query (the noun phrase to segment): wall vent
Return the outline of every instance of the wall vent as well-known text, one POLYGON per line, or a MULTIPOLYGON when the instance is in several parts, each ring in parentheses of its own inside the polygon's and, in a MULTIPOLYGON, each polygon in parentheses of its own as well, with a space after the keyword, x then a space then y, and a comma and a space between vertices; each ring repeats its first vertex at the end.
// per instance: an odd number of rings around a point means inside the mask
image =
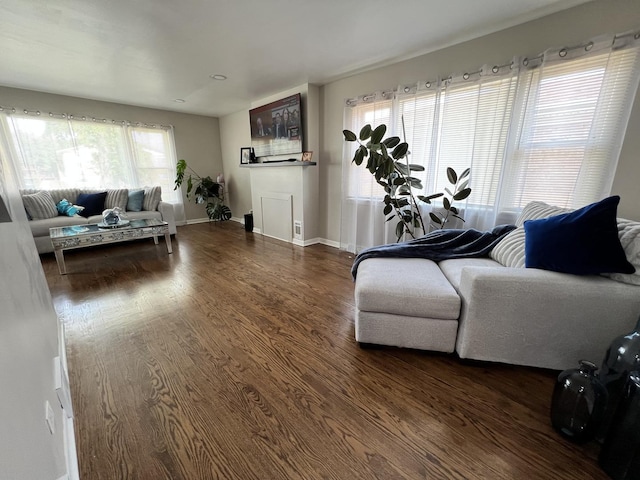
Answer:
POLYGON ((294 222, 294 238, 300 240, 302 240, 302 222, 298 220, 297 220, 295 221, 294 222))

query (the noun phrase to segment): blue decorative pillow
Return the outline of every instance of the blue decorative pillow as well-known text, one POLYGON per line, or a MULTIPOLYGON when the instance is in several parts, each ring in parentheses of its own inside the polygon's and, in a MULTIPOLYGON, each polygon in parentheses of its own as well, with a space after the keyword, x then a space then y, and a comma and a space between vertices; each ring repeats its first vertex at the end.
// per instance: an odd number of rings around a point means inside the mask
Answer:
POLYGON ((57 210, 60 215, 65 215, 71 217, 83 210, 83 207, 77 206, 72 204, 66 199, 62 199, 56 206, 57 210))
POLYGON ((137 212, 142 211, 144 196, 144 192, 143 188, 138 190, 130 190, 128 194, 128 202, 126 208, 127 211, 133 211, 137 212))
POLYGON ((87 218, 94 215, 100 215, 104 209, 104 205, 107 194, 106 190, 105 192, 96 193, 92 194, 85 194, 83 193, 79 194, 76 201, 77 205, 84 207, 83 211, 79 212, 80 215, 87 218))
POLYGON ((572 212, 539 220, 529 220, 524 222, 525 236, 525 267, 536 268, 580 275, 608 273, 632 273, 636 270, 627 260, 618 235, 616 214, 620 196, 613 196, 572 212))

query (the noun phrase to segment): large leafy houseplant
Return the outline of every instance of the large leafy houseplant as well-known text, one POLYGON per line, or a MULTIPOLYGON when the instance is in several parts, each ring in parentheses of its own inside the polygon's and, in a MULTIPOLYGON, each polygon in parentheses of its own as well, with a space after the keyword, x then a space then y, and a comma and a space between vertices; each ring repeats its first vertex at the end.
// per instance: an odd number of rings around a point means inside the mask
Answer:
POLYGON ((187 168, 191 171, 186 178, 187 185, 186 196, 188 200, 191 200, 192 194, 196 204, 201 204, 206 203, 206 211, 210 220, 219 221, 229 220, 232 216, 231 210, 224 204, 223 197, 223 188, 221 184, 216 182, 209 176, 203 177, 199 176, 194 170, 189 167, 184 159, 177 161, 176 170, 177 171, 174 190, 178 189, 183 183, 187 174, 187 168))
POLYGON ((349 130, 342 130, 346 142, 358 142, 360 146, 356 149, 352 162, 359 166, 366 160, 366 167, 375 178, 376 182, 384 188, 385 194, 383 201, 385 205, 383 212, 389 222, 396 216, 398 220, 395 231, 398 242, 406 234, 413 238, 434 228, 444 228, 452 216, 464 222, 458 209, 453 206, 453 202, 466 199, 471 193, 469 182, 470 169, 465 169, 459 176, 453 168, 447 168, 447 177, 453 189, 445 188, 446 197, 444 191, 428 195, 413 195, 413 188, 420 190, 424 188, 420 179, 411 173, 426 170, 422 165, 409 163, 409 145, 405 142, 401 142, 399 137, 395 136, 384 138, 387 128, 383 123, 374 129, 368 123, 360 131, 358 136, 349 130), (425 224, 419 206, 419 202, 430 204, 432 200, 442 197, 442 208, 429 213, 430 224, 425 224))

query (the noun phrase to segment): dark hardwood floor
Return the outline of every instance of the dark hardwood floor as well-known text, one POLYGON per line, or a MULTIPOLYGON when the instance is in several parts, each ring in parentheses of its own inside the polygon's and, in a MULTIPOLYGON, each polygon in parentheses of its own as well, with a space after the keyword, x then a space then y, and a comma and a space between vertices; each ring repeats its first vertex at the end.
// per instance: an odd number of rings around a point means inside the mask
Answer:
POLYGON ((503 365, 461 362, 456 356, 398 349, 360 350, 353 338, 353 284, 350 278, 351 255, 326 246, 299 247, 243 231, 237 222, 183 226, 173 241, 174 253, 168 256, 162 241, 157 247, 150 240, 67 253, 68 276, 59 276, 53 254, 41 257, 56 309, 65 325, 80 471, 82 479, 516 479, 606 479, 597 465, 597 445, 576 446, 560 438, 549 425, 549 404, 556 372, 503 365))

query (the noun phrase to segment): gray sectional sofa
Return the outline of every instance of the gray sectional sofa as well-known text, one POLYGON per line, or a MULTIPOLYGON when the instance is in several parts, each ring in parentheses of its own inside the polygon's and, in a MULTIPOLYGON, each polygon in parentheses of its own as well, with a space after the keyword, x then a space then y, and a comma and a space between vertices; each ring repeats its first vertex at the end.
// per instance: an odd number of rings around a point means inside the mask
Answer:
POLYGON ((534 268, 524 268, 525 248, 523 225, 525 220, 546 218, 567 211, 536 202, 526 207, 516 222, 518 228, 505 237, 491 252, 492 258, 470 258, 445 260, 438 263, 423 258, 368 258, 359 265, 355 289, 355 337, 358 342, 457 353, 464 358, 556 369, 575 367, 581 358, 600 363, 611 340, 631 330, 640 315, 640 223, 618 219, 619 238, 628 260, 636 269, 636 274, 576 275, 534 268))
MULTIPOLYGON (((83 193, 88 194, 107 191, 107 196, 105 200, 104 209, 119 206, 125 213, 124 219, 142 219, 155 218, 167 222, 171 234, 177 234, 173 205, 162 201, 160 187, 143 188, 130 190, 144 190, 144 200, 140 211, 131 211, 127 209, 129 189, 93 189, 73 188, 46 190, 50 195, 54 203, 58 204, 62 199, 66 199, 72 204, 76 203, 79 195, 83 193)), ((102 222, 102 214, 91 215, 87 218, 79 215, 68 216, 58 214, 49 218, 30 218, 29 223, 34 239, 39 254, 54 252, 49 236, 49 228, 58 227, 97 223, 102 222)), ((29 217, 29 210, 24 196, 44 191, 40 189, 26 189, 20 191, 29 217)))

